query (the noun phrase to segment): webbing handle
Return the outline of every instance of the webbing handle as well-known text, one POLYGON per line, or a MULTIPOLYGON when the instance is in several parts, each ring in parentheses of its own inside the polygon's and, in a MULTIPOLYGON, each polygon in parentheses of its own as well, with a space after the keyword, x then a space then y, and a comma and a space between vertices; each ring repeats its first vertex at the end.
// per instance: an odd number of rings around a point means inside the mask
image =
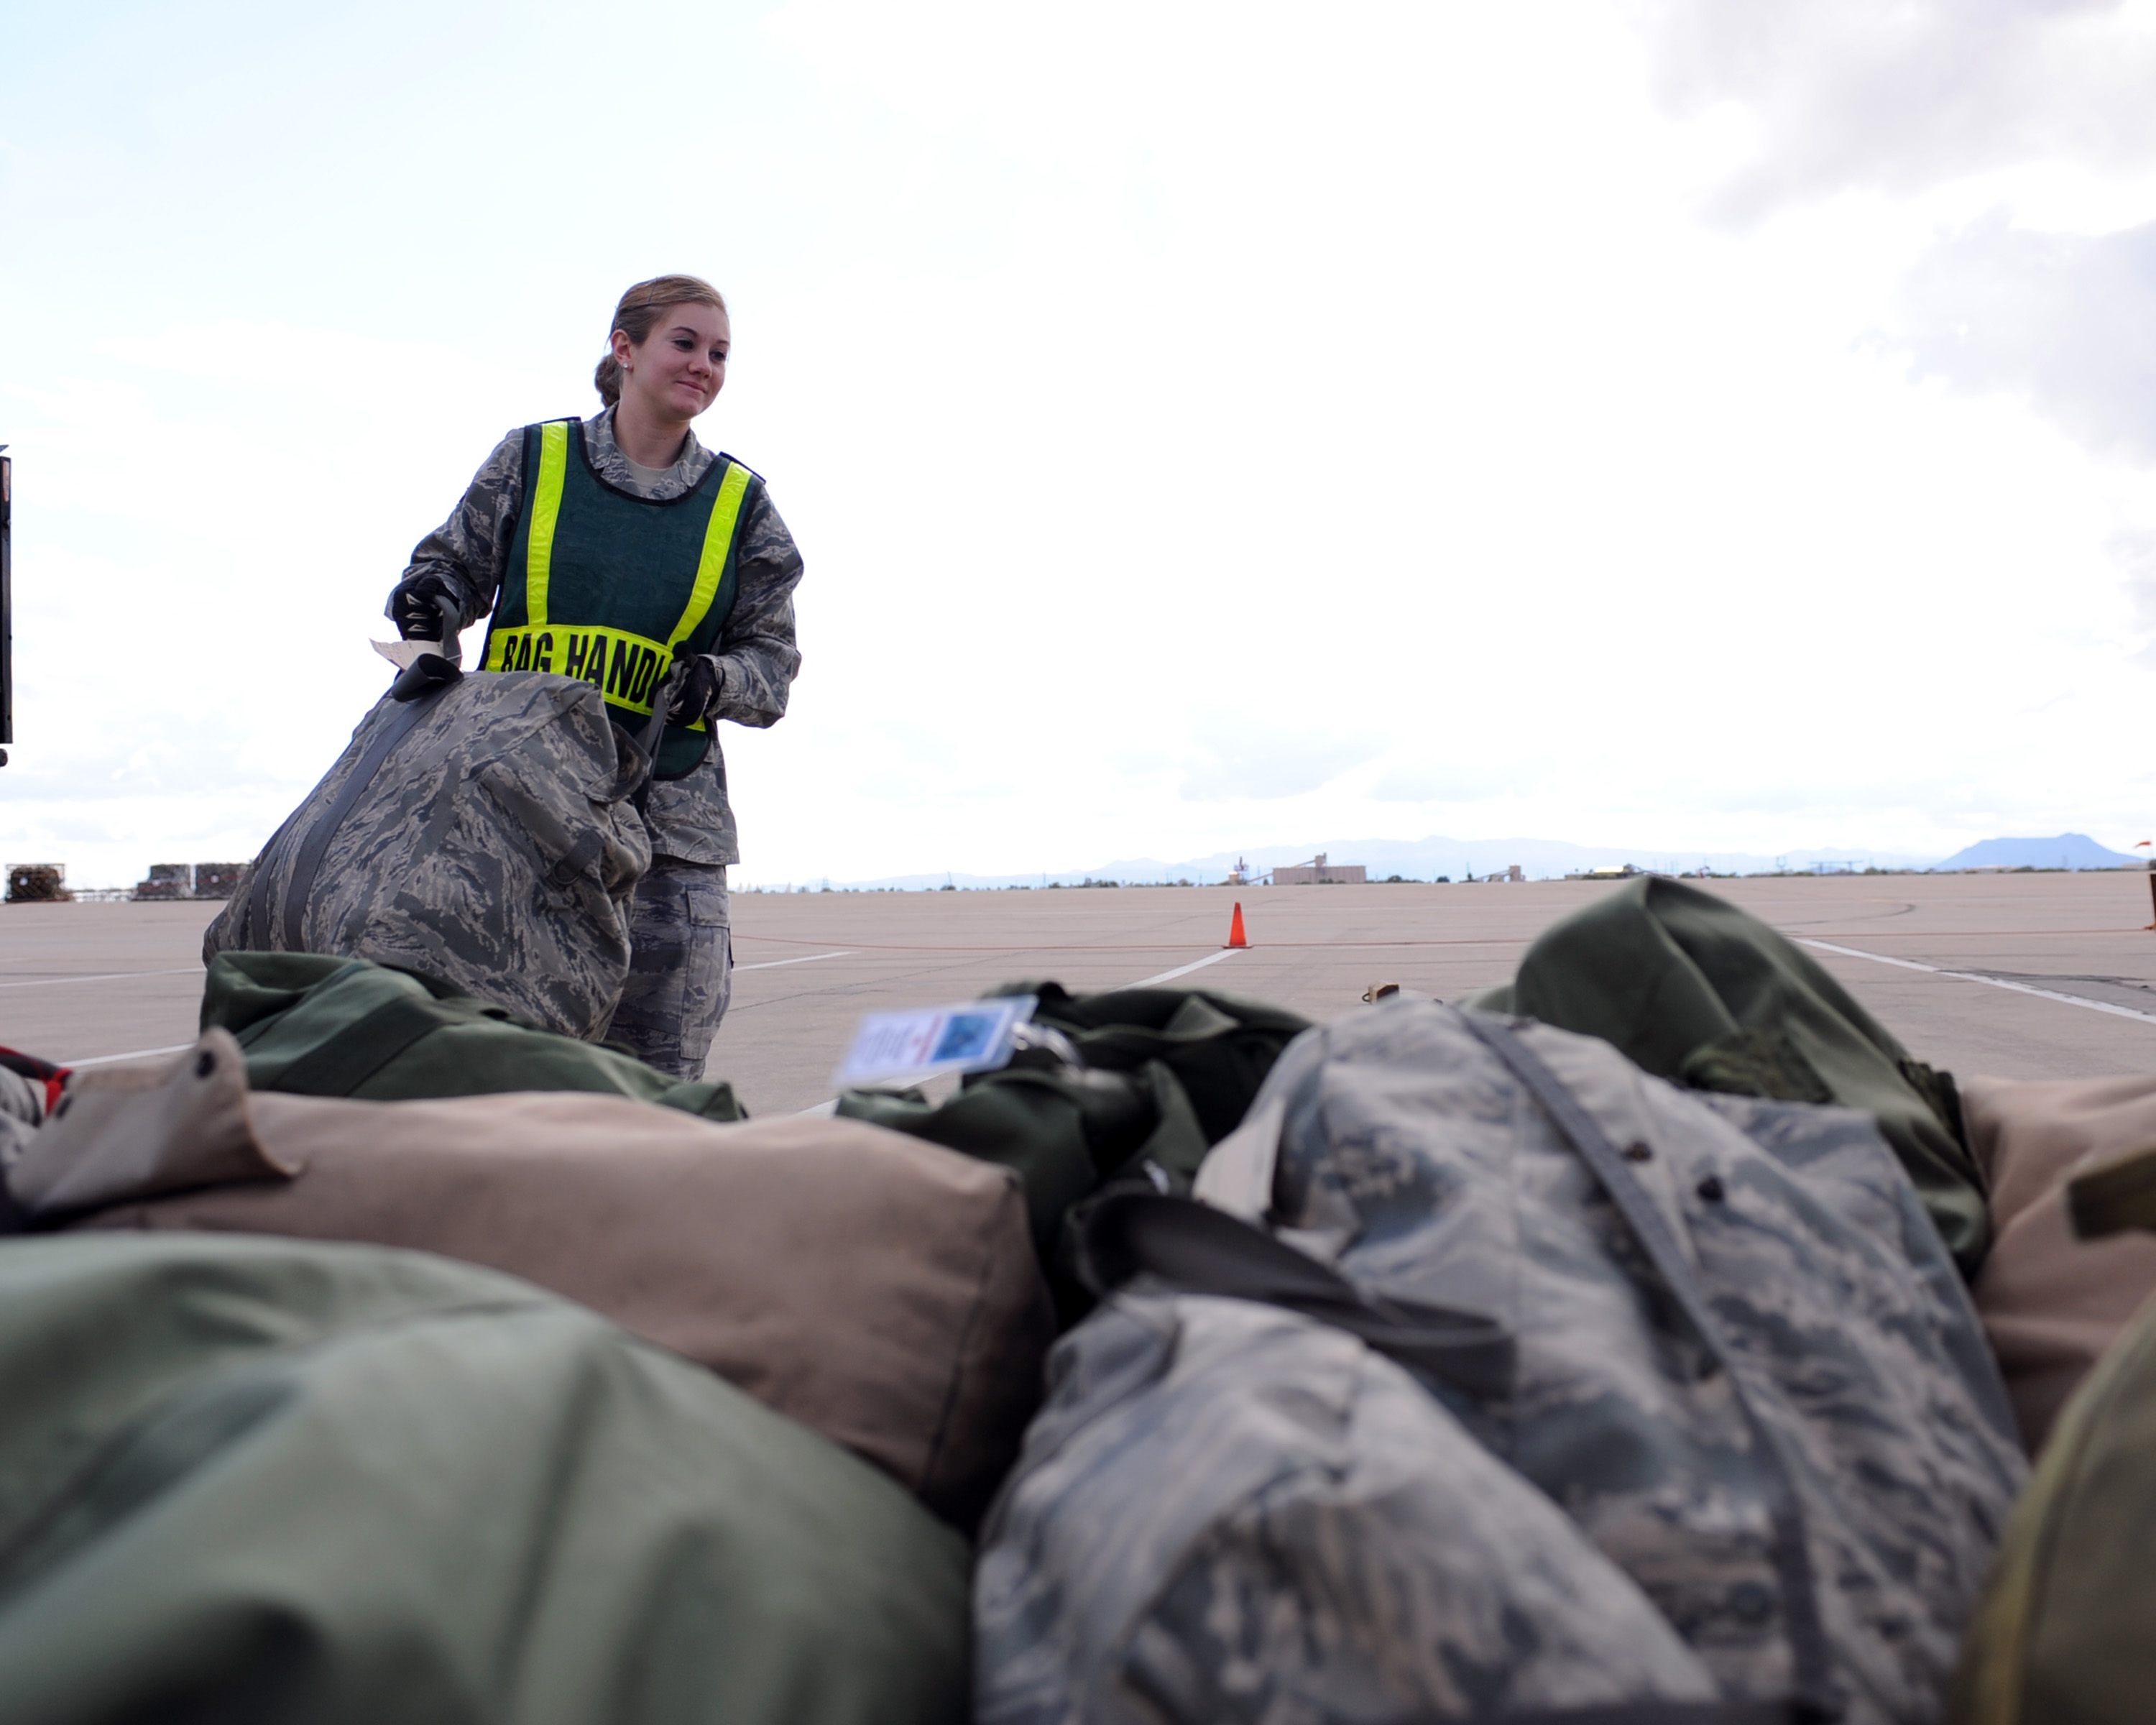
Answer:
POLYGON ((1239 1299, 1281 1307, 1346 1332, 1410 1370, 1474 1395, 1494 1399, 1511 1389, 1515 1357, 1514 1337, 1486 1313, 1463 1308, 1395 1301, 1368 1294, 1337 1271, 1244 1220, 1194 1199, 1149 1192, 1110 1192, 1086 1209, 1079 1227, 1077 1273, 1091 1291, 1101 1297, 1128 1284, 1149 1282, 1176 1292, 1239 1299))

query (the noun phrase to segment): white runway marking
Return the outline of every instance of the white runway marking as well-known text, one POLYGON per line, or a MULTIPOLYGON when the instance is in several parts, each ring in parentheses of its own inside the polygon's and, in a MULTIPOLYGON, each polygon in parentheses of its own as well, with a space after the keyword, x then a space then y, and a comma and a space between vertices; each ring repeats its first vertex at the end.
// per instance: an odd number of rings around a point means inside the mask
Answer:
POLYGON ((75 1068, 172 1054, 182 1051, 193 1046, 192 1043, 79 1059, 60 1060, 54 1064, 69 1068, 75 1068))
POLYGON ((776 961, 766 961, 747 965, 736 964, 731 968, 734 972, 742 972, 803 963, 852 955, 850 949, 844 951, 836 951, 776 961))
POLYGON ((1235 956, 1236 952, 1247 948, 1226 948, 1194 962, 1124 986, 1128 987, 1147 987, 1177 978, 1235 956))
POLYGON ((202 966, 190 966, 178 968, 57 978, 0 983, 0 988, 8 988, 95 982, 181 974, 201 973, 202 966))
POLYGON ((1842 947, 1819 940, 1802 939, 1798 943, 1825 951, 1953 979, 1963 980, 2044 999, 2097 1012, 2156 1024, 2156 1014, 2002 978, 1958 971, 1842 947))

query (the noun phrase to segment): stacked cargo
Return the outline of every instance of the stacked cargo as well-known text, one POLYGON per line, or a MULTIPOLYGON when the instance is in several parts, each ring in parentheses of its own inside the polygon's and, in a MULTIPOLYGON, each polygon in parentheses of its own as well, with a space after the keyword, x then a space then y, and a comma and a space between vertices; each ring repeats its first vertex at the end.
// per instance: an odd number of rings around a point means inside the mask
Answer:
POLYGON ((55 864, 8 864, 6 902, 48 902, 65 901, 73 896, 64 887, 64 865, 55 864))
MULTIPOLYGON (((1399 993, 1324 1025, 1219 990, 1142 988, 1086 996, 1031 980, 966 1010, 1009 1029, 954 1093, 849 1089, 833 1115, 748 1122, 724 1083, 684 1083, 443 980, 347 953, 216 953, 196 1044, 162 1071, 65 1073, 0 1053, 0 1224, 1 1249, 0 1716, 61 1721, 171 1717, 1142 1722, 1507 1719, 1681 1722, 2128 1719, 2155 1678, 2156 1609, 2134 1583, 2156 1511, 2146 1480, 2156 1251, 2115 1239, 2082 1260, 2071 1348, 2049 1330, 2074 1236, 2156 1227, 2156 1081, 1975 1087, 1967 1105, 1787 939, 1728 904, 1666 880, 1638 879, 1550 929, 1474 1008, 1399 993), (2024 1454, 2066 1398, 2034 1492, 2024 1454)), ((205 883, 174 865, 144 883, 176 899, 205 883)))

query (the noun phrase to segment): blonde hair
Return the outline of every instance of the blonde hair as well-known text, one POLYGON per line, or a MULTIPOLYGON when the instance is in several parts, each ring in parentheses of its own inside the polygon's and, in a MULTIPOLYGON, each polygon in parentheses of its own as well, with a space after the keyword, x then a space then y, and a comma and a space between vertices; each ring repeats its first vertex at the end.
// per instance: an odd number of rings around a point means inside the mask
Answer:
POLYGON ((668 275, 635 284, 623 295, 614 311, 608 337, 609 350, 594 370, 593 383, 603 403, 610 408, 619 402, 623 372, 610 348, 613 333, 626 333, 633 345, 640 348, 668 306, 683 304, 701 304, 726 312, 726 302, 717 290, 702 279, 685 275, 668 275))

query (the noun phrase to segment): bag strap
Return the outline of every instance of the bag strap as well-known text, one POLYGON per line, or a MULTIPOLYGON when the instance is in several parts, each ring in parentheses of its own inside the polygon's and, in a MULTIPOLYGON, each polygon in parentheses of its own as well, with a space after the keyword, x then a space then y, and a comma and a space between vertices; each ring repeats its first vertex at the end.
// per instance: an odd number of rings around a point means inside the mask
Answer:
POLYGON ((1490 1014, 1463 1010, 1460 1018, 1525 1086, 1609 1196, 1674 1300, 1722 1372, 1749 1432, 1771 1518, 1774 1566, 1781 1585, 1794 1664, 1793 1706, 1798 1717, 1835 1718, 1840 1712, 1794 1481, 1782 1449, 1755 1406, 1712 1311, 1711 1302, 1671 1225, 1592 1115, 1506 1021, 1490 1014))
POLYGON ((628 794, 639 797, 647 792, 654 775, 660 749, 667 722, 666 714, 674 693, 688 673, 689 655, 678 652, 651 691, 652 711, 635 739, 644 757, 644 769, 628 794))
POLYGON ((252 883, 235 946, 239 950, 267 950, 271 926, 269 909, 273 871, 268 865, 271 858, 278 855, 287 836, 295 829, 301 810, 295 809, 279 827, 258 856, 254 866, 252 883))
POLYGON ((1510 1389, 1515 1353, 1512 1337, 1487 1315, 1462 1309, 1394 1301, 1367 1294, 1335 1270, 1233 1215, 1194 1199, 1143 1191, 1108 1193, 1086 1208, 1079 1221, 1077 1273, 1096 1297, 1143 1279, 1175 1292, 1229 1297, 1276 1306, 1347 1332, 1411 1371, 1480 1397, 1502 1395, 1510 1389))

